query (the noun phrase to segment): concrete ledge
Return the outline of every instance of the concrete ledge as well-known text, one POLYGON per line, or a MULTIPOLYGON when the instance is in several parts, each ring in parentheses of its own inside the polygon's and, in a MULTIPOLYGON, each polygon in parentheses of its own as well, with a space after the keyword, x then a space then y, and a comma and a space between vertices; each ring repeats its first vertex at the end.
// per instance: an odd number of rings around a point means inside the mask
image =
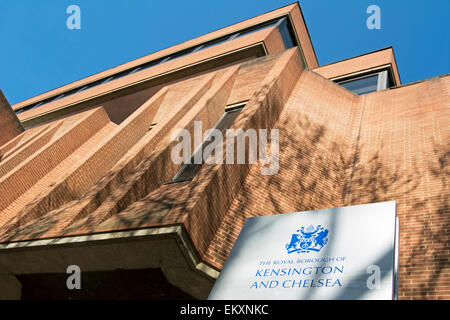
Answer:
POLYGON ((198 299, 206 299, 219 272, 201 262, 191 243, 187 234, 182 226, 177 225, 167 227, 142 229, 89 235, 47 239, 0 244, 0 269, 7 270, 13 274, 3 277, 0 273, 0 286, 4 280, 6 290, 0 289, 0 298, 3 291, 4 298, 20 299, 18 282, 14 282, 14 274, 59 273, 65 273, 68 266, 74 264, 79 266, 82 271, 103 271, 121 269, 129 270, 151 268, 161 268, 169 282, 198 299))

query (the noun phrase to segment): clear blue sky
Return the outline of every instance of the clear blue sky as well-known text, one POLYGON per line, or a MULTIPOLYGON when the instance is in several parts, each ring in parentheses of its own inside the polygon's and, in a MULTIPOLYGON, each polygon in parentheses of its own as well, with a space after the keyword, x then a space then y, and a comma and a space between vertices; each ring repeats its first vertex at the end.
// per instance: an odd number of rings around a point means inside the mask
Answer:
MULTIPOLYGON (((119 0, 0 0, 0 87, 12 105, 13 104, 71 82, 184 41, 289 4, 294 1, 268 0, 193 0, 189 1, 119 0), (66 8, 74 3, 81 8, 81 30, 69 30, 66 26, 67 15, 66 8)), ((450 0, 427 0, 419 1, 409 0, 304 0, 300 3, 320 65, 344 59, 388 46, 393 46, 399 70, 403 84, 420 80, 450 72, 450 0), (372 4, 378 5, 381 10, 381 30, 369 30, 366 26, 367 15, 366 8, 372 4)))

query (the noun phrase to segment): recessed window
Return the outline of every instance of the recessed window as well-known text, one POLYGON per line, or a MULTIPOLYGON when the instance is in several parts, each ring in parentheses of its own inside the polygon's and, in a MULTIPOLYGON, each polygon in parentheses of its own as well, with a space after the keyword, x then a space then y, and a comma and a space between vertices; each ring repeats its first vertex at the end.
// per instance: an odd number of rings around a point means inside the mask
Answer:
POLYGON ((42 101, 36 104, 29 109, 32 109, 40 106, 45 103, 42 101))
POLYGON ((254 26, 241 31, 239 33, 236 37, 241 37, 258 31, 274 26, 278 24, 284 18, 280 18, 282 19, 279 19, 267 22, 260 25, 254 26))
POLYGON ((85 86, 84 86, 78 89, 76 92, 81 92, 89 88, 89 86, 87 85, 85 86))
POLYGON ((138 72, 142 67, 141 68, 140 66, 136 68, 131 71, 130 74, 132 74, 138 72))
POLYGON ((140 70, 138 71, 141 71, 152 67, 158 64, 163 60, 161 59, 156 59, 158 60, 153 60, 148 62, 141 65, 140 66, 140 70))
MULTIPOLYGON (((211 47, 261 30, 273 26, 277 26, 279 30, 286 49, 287 48, 292 48, 296 43, 294 33, 289 21, 286 17, 282 17, 262 23, 231 34, 226 35, 216 39, 211 40, 197 46, 180 51, 169 56, 164 57, 151 61, 145 63, 127 70, 118 73, 103 79, 98 80, 63 93, 65 97, 85 90, 110 81, 147 69, 156 65, 162 63, 211 47)), ((28 106, 16 111, 17 114, 42 105, 43 104, 53 101, 54 98, 43 100, 40 104, 28 106)), ((54 100, 59 100, 61 96, 54 100)))
POLYGON ((102 84, 105 83, 112 81, 114 78, 114 76, 112 76, 110 77, 105 79, 101 81, 102 84))
POLYGON ((67 94, 64 93, 54 98, 52 101, 56 101, 61 99, 67 94))
MULTIPOLYGON (((215 139, 211 139, 213 134, 209 134, 211 135, 206 136, 201 145, 193 154, 190 159, 189 164, 184 164, 174 177, 170 183, 172 183, 192 180, 202 167, 205 160, 198 154, 202 154, 204 149, 210 145, 213 149, 218 143, 222 143, 222 141, 216 141, 215 139), (202 158, 202 164, 195 164, 193 160, 197 158, 202 158)), ((224 114, 219 120, 213 128, 222 132, 222 135, 224 135, 226 130, 230 127, 243 109, 244 105, 226 111, 224 114)))
POLYGON ((335 81, 342 86, 358 95, 368 94, 369 93, 378 91, 383 90, 389 87, 389 80, 387 76, 387 70, 359 77, 344 80, 340 81, 335 81))
POLYGON ((277 25, 286 49, 288 49, 294 47, 294 41, 291 33, 289 29, 288 24, 287 18, 283 17, 277 24, 277 25))

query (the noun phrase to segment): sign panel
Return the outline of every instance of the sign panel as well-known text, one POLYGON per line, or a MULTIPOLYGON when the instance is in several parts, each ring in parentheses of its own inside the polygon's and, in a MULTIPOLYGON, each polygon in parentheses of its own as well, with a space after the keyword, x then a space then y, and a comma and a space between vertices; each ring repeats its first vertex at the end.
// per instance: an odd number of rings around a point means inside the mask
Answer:
POLYGON ((306 299, 394 299, 396 294, 396 273, 398 224, 395 202, 386 202, 329 209, 256 217, 247 220, 210 294, 208 299, 246 300, 255 299, 287 299, 291 300, 306 299))

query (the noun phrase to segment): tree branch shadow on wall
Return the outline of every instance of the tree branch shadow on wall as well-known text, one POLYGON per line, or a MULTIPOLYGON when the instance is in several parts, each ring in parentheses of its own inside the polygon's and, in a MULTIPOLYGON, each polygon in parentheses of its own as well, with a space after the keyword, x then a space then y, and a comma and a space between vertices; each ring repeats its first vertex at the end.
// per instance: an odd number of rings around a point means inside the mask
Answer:
MULTIPOLYGON (((288 130, 293 124, 290 118, 277 125, 280 129, 280 170, 278 174, 266 177, 259 177, 261 183, 244 183, 239 191, 240 201, 234 204, 234 209, 229 211, 229 221, 243 221, 247 218, 261 214, 261 211, 247 209, 258 205, 259 200, 256 196, 255 185, 265 189, 269 203, 264 208, 264 215, 302 211, 387 201, 397 201, 397 211, 400 215, 400 236, 408 241, 412 234, 417 236, 416 232, 408 230, 408 220, 419 219, 421 223, 420 239, 414 246, 408 258, 401 260, 399 279, 412 279, 414 267, 426 263, 432 267, 427 279, 420 282, 420 298, 426 298, 427 294, 436 290, 439 277, 444 269, 448 267, 448 253, 449 243, 447 239, 450 226, 449 211, 449 170, 450 144, 442 145, 432 141, 433 153, 424 167, 419 165, 419 155, 404 155, 383 145, 376 148, 360 143, 352 146, 329 138, 333 136, 324 125, 316 124, 305 116, 296 123, 297 130, 288 130), (423 180, 427 174, 441 183, 430 195, 422 196, 423 190, 432 187, 423 180), (426 210, 431 210, 431 215, 438 216, 440 227, 436 229, 435 223, 429 220, 426 210), (290 196, 296 199, 288 206, 282 203, 282 199, 290 196), (418 218, 410 217, 413 212, 421 211, 418 218), (393 154, 398 161, 388 158, 388 154, 393 154), (430 247, 429 242, 437 243, 439 246, 430 247), (411 158, 407 164, 402 160, 407 157, 411 158), (431 204, 438 204, 431 209, 431 204), (293 192, 299 194, 295 198, 293 192)), ((225 233, 224 243, 229 245, 222 245, 217 241, 212 247, 216 253, 227 257, 237 237, 231 233, 225 233)), ((400 290, 413 290, 406 281, 400 284, 400 290)), ((401 245, 400 255, 407 254, 404 250, 401 245)))
MULTIPOLYGON (((131 202, 129 206, 115 214, 98 217, 92 214, 95 210, 82 217, 72 217, 67 225, 58 232, 58 237, 77 234, 88 234, 95 231, 100 224, 112 217, 115 217, 115 224, 110 228, 119 227, 122 229, 137 227, 148 222, 157 224, 163 222, 166 216, 175 205, 181 208, 186 208, 194 191, 192 188, 186 188, 186 182, 176 183, 177 184, 164 185, 143 197, 131 202), (124 211, 131 214, 123 214, 124 211), (183 192, 188 189, 187 194, 183 192), (184 195, 181 199, 180 195, 184 195)), ((85 196, 78 197, 72 194, 69 189, 64 192, 71 198, 75 199, 44 215, 36 219, 23 223, 22 213, 36 204, 36 200, 33 200, 22 209, 17 216, 11 219, 0 229, 3 233, 0 239, 1 242, 11 242, 23 237, 31 239, 47 238, 46 234, 51 231, 60 224, 61 220, 65 218, 64 212, 71 210, 71 207, 76 207, 78 201, 85 196)), ((122 200, 121 199, 112 197, 107 200, 114 202, 122 200)), ((116 173, 110 172, 102 178, 107 178, 116 173)), ((135 168, 129 175, 135 174, 139 168, 135 168)))
MULTIPOLYGON (((448 238, 450 227, 450 199, 449 188, 450 166, 450 142, 444 145, 433 140, 429 144, 433 146, 432 156, 429 156, 425 168, 427 173, 432 180, 438 183, 429 186, 433 194, 427 197, 418 198, 417 195, 411 205, 411 213, 422 211, 427 214, 422 217, 411 217, 417 222, 422 224, 419 234, 419 240, 411 250, 411 252, 405 264, 405 271, 406 276, 418 276, 419 282, 419 297, 424 299, 429 298, 433 298, 439 284, 439 279, 443 271, 449 268, 448 259, 448 252, 450 245, 448 238), (425 278, 423 276, 423 269, 429 270, 425 278)), ((427 177, 419 177, 419 179, 427 177)))
MULTIPOLYGON (((449 191, 449 177, 450 143, 443 145, 431 140, 433 151, 425 167, 419 167, 413 158, 410 169, 405 169, 405 164, 401 162, 391 162, 384 156, 385 146, 377 149, 369 155, 370 146, 359 144, 352 146, 342 141, 337 141, 326 126, 317 124, 304 115, 295 125, 290 118, 280 123, 280 172, 272 176, 259 177, 261 188, 267 187, 267 197, 271 206, 264 214, 286 213, 286 206, 280 205, 280 200, 288 193, 295 193, 294 201, 290 205, 290 212, 395 200, 401 213, 401 239, 409 241, 407 220, 414 219, 421 223, 420 238, 411 250, 409 257, 404 261, 400 261, 400 278, 414 276, 414 268, 428 264, 429 276, 419 283, 420 290, 419 295, 423 299, 437 288, 439 278, 443 270, 448 267, 448 257, 449 243, 447 239, 450 226, 449 191), (422 178, 428 176, 438 183, 431 196, 418 196, 424 187, 422 178), (434 215, 439 219, 440 225, 428 219, 434 215), (422 210, 423 215, 408 215, 422 210), (286 130, 294 125, 297 130, 286 130), (429 246, 431 241, 437 245, 429 246)), ((194 191, 192 187, 183 200, 179 198, 181 191, 166 194, 162 193, 160 197, 144 197, 141 212, 132 216, 118 215, 119 224, 131 228, 152 219, 155 223, 162 222, 176 202, 181 211, 189 204, 194 191)), ((12 231, 2 238, 2 242, 14 241, 17 236, 25 235, 29 238, 38 238, 53 228, 58 222, 58 210, 65 210, 63 206, 51 215, 47 215, 23 227, 12 231)), ((243 182, 239 194, 243 199, 242 210, 229 211, 230 220, 247 218, 254 215, 248 208, 256 204, 253 195, 254 185, 243 182)), ((227 257, 236 237, 228 232, 222 242, 226 245, 214 247, 217 253, 227 257)), ((94 230, 98 225, 98 221, 87 219, 84 226, 88 230, 94 230)), ((400 283, 401 289, 409 291, 408 284, 400 283)))

